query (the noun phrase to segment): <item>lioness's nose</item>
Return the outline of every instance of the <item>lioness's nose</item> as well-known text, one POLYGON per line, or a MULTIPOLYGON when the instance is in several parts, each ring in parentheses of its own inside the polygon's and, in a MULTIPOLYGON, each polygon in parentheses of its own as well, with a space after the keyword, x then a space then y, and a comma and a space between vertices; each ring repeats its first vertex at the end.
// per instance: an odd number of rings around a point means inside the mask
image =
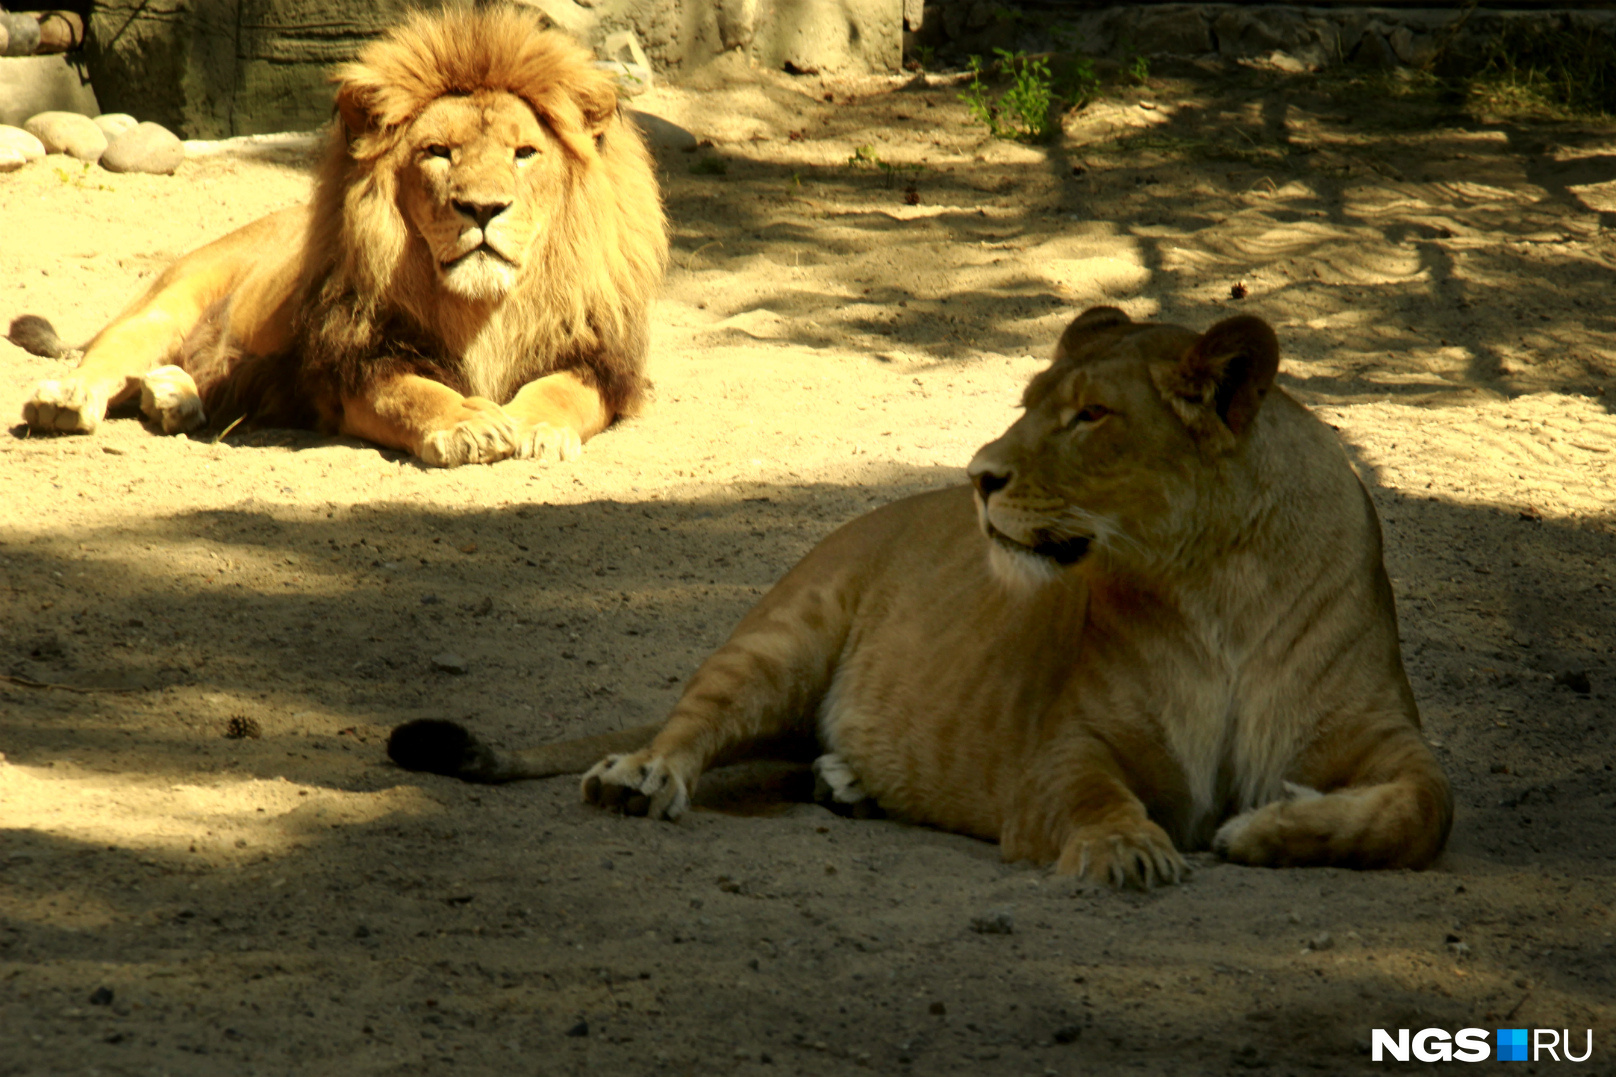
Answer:
POLYGON ((1009 471, 1001 471, 979 461, 973 461, 968 469, 968 474, 980 496, 984 501, 992 494, 1008 485, 1013 474, 1009 471))
POLYGON ((455 200, 451 203, 456 211, 474 220, 479 228, 486 228, 490 221, 510 206, 510 201, 492 200, 455 200))

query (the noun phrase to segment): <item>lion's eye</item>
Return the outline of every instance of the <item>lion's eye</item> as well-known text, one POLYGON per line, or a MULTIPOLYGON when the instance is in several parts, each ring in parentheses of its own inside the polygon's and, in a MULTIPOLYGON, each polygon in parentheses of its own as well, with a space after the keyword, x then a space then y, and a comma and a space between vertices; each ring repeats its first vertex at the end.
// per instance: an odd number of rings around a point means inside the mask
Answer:
POLYGON ((518 147, 515 151, 515 156, 517 160, 525 160, 534 156, 537 152, 536 147, 528 145, 518 147))
POLYGON ((1081 425, 1094 423, 1113 413, 1111 410, 1101 405, 1091 404, 1077 409, 1068 424, 1072 429, 1081 425))
POLYGON ((437 158, 447 159, 451 157, 451 148, 445 144, 435 143, 426 146, 426 153, 431 156, 437 158))

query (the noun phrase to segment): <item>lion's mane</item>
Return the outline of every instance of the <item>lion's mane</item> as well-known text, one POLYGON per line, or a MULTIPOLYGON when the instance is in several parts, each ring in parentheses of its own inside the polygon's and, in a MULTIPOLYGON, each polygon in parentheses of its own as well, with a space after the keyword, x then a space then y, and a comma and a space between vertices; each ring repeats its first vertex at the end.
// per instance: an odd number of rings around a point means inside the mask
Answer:
POLYGON ((619 111, 613 77, 594 67, 587 51, 544 27, 536 15, 510 6, 419 13, 368 46, 335 73, 336 109, 315 181, 290 354, 247 361, 250 370, 219 354, 197 379, 214 422, 249 411, 254 422, 336 428, 342 397, 389 373, 410 372, 432 377, 465 394, 473 387, 457 356, 441 342, 444 319, 458 316, 438 283, 428 247, 408 226, 398 203, 398 177, 408 125, 438 98, 485 90, 506 91, 527 103, 560 140, 570 166, 564 208, 534 241, 515 283, 490 320, 504 367, 494 374, 503 401, 528 381, 554 371, 573 370, 595 385, 612 415, 634 414, 649 387, 642 370, 648 346, 648 308, 666 262, 667 244, 660 198, 646 147, 635 126, 619 111))

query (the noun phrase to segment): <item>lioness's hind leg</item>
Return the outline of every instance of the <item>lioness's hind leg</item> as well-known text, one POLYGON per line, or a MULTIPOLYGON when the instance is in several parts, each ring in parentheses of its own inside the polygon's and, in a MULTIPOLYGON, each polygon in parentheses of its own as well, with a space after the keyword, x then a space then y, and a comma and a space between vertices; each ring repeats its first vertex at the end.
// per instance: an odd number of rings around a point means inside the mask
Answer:
POLYGON ((839 753, 824 753, 813 760, 812 769, 815 778, 814 801, 839 814, 860 818, 878 817, 883 814, 877 803, 864 787, 859 777, 850 764, 839 753))
POLYGON ((140 407, 146 418, 159 426, 165 434, 176 434, 189 432, 206 425, 206 417, 196 383, 188 373, 178 366, 166 365, 150 371, 141 378, 140 407))
POLYGON ((688 809, 692 782, 671 765, 668 758, 647 749, 627 755, 609 755, 585 774, 580 785, 583 801, 603 807, 620 810, 626 815, 644 815, 654 819, 676 820, 688 809))

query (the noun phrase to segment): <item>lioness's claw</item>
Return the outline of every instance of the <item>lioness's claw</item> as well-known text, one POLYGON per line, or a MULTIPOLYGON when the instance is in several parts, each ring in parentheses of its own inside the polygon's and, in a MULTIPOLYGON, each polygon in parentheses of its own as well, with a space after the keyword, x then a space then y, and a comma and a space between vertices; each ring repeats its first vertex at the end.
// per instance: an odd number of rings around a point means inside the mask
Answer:
POLYGON ((206 417, 196 384, 189 374, 178 366, 169 365, 155 368, 141 378, 140 409, 150 421, 159 425, 165 434, 185 433, 205 425, 206 417))
POLYGON ((552 425, 547 422, 524 426, 520 429, 518 447, 514 455, 519 458, 531 458, 565 462, 577 459, 582 453, 582 440, 576 431, 569 427, 552 425))
POLYGON ((39 383, 32 398, 24 405, 23 419, 31 429, 42 432, 65 433, 92 433, 106 414, 109 394, 105 388, 82 378, 50 379, 39 383))
POLYGON ((486 399, 471 397, 463 402, 459 419, 450 426, 426 435, 417 455, 429 466, 452 467, 475 463, 489 463, 515 455, 520 445, 518 426, 514 419, 496 404, 486 399))
POLYGON ((664 759, 644 751, 628 755, 610 755, 585 774, 581 783, 582 798, 587 803, 633 815, 673 820, 683 814, 689 803, 687 786, 683 779, 673 772, 664 759))
POLYGON ((1155 885, 1177 884, 1191 871, 1164 831, 1153 823, 1146 821, 1118 826, 1098 825, 1079 828, 1066 842, 1056 869, 1063 874, 1072 874, 1117 888, 1130 887, 1147 889, 1155 885))

